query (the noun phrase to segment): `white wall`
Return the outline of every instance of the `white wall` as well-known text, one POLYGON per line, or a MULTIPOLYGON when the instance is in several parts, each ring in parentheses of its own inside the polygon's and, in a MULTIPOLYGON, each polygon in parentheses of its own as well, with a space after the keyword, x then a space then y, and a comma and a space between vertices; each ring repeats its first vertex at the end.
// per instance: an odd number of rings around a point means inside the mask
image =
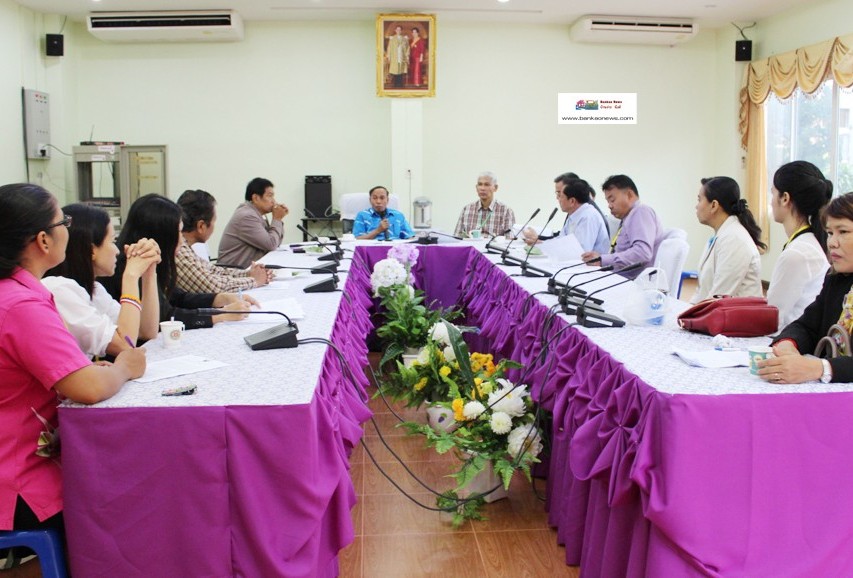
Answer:
MULTIPOLYGON (((597 188, 609 174, 624 172, 636 180, 643 200, 656 208, 665 225, 687 228, 693 248, 687 266, 694 266, 710 230, 696 223, 693 207, 700 177, 723 173, 744 180, 737 130, 737 95, 744 65, 733 62, 735 30, 703 31, 694 41, 674 47, 572 44, 566 26, 521 24, 477 24, 438 20, 437 96, 392 115, 392 100, 375 97, 373 22, 248 23, 244 42, 223 44, 120 45, 103 43, 89 36, 80 23, 67 24, 65 58, 42 57, 43 32, 56 32, 60 20, 21 9, 9 0, 0 0, 1 125, 0 150, 12 161, 3 165, 3 182, 25 179, 20 130, 20 85, 51 92, 54 142, 65 151, 94 132, 94 139, 169 145, 169 195, 175 198, 186 188, 204 188, 220 200, 220 223, 225 223, 251 177, 264 176, 276 182, 278 195, 292 208, 291 224, 302 214, 304 175, 332 174, 335 195, 389 183, 407 200, 400 159, 419 153, 393 119, 403 118, 421 134, 422 158, 413 160, 413 196, 424 193, 434 201, 433 221, 436 228, 451 229, 461 206, 473 199, 477 172, 493 169, 500 177, 499 197, 513 205, 520 220, 536 207, 554 207, 552 178, 567 169, 577 172, 597 188), (638 124, 626 126, 556 125, 556 93, 587 91, 638 92, 638 124)), ((760 24, 755 33, 780 38, 829 37, 841 31, 820 32, 819 22, 851 21, 849 2, 832 1, 760 24), (834 18, 840 10, 849 18, 834 18)), ((71 163, 58 157, 29 164, 44 168, 46 186, 63 197, 62 188, 73 189, 71 163)), ((299 237, 290 223, 288 240, 299 237)))

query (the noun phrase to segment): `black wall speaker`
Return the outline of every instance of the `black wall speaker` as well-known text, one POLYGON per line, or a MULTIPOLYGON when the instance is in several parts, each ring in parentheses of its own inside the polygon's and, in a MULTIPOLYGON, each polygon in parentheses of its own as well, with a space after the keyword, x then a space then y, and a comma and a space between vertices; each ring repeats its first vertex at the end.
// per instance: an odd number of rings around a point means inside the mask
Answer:
POLYGON ((305 213, 307 218, 321 218, 331 216, 332 212, 331 208, 332 204, 331 175, 321 175, 317 176, 305 176, 305 213))
POLYGON ((46 34, 46 56, 63 56, 64 52, 64 37, 60 34, 46 34))
POLYGON ((735 60, 739 62, 742 61, 750 61, 752 58, 752 40, 737 40, 736 43, 736 49, 735 60))

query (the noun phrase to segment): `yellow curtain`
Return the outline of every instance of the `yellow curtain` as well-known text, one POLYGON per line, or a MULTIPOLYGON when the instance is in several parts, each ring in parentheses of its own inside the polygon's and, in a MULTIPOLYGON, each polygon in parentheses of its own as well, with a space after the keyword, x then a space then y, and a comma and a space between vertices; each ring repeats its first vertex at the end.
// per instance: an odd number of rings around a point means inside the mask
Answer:
POLYGON ((740 96, 739 130, 741 135, 741 145, 746 151, 748 173, 745 196, 758 221, 766 242, 768 226, 767 214, 766 151, 763 105, 771 90, 778 97, 784 99, 789 98, 798 86, 803 92, 812 93, 819 89, 823 82, 831 75, 840 86, 849 87, 853 84, 853 33, 817 44, 750 63, 746 70, 740 96))

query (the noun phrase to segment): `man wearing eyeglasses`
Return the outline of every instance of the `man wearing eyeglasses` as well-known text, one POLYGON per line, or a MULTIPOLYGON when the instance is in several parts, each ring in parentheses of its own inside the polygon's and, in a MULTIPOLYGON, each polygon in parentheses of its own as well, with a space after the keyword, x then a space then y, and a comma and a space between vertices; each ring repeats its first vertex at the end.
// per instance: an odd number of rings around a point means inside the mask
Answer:
POLYGON ((276 203, 273 182, 263 178, 255 178, 247 185, 244 203, 237 208, 225 228, 219 246, 218 264, 222 266, 246 268, 261 257, 279 246, 283 237, 283 218, 290 212, 285 205, 276 203), (266 214, 271 214, 271 221, 267 221, 266 214))

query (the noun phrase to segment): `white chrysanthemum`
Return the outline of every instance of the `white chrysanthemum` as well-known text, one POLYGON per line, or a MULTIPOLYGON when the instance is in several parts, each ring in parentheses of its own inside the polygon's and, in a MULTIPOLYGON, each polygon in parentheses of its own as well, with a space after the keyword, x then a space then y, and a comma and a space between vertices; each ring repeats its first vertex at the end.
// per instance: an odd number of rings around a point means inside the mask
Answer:
POLYGON ((511 382, 502 379, 499 380, 501 388, 489 394, 488 399, 488 405, 495 411, 501 411, 513 417, 519 417, 525 414, 527 410, 524 399, 528 394, 525 386, 521 385, 514 389, 514 387, 511 382))
POLYGON ((464 405, 463 410, 463 414, 466 419, 474 419, 481 415, 485 410, 485 406, 481 402, 477 401, 470 401, 464 405))
POLYGON ((450 345, 450 339, 448 330, 443 321, 439 321, 431 327, 429 336, 432 340, 442 344, 443 345, 450 345))
POLYGON ((494 411, 490 421, 490 426, 493 432, 500 435, 508 433, 512 428, 512 418, 507 414, 501 411, 494 411))
POLYGON ((455 352, 452 347, 448 345, 443 349, 443 353, 445 358, 447 362, 451 362, 456 361, 457 358, 455 352))
POLYGON ((539 433, 531 424, 526 424, 517 427, 511 431, 508 437, 508 452, 514 459, 523 451, 528 453, 531 457, 535 457, 541 452, 543 447, 539 433))
POLYGON ((395 285, 406 285, 408 278, 408 274, 404 266, 394 259, 384 259, 377 262, 371 275, 371 285, 375 293, 382 287, 389 287, 395 285))
POLYGON ((422 347, 418 352, 416 361, 421 365, 428 365, 430 361, 430 350, 426 347, 422 347))

